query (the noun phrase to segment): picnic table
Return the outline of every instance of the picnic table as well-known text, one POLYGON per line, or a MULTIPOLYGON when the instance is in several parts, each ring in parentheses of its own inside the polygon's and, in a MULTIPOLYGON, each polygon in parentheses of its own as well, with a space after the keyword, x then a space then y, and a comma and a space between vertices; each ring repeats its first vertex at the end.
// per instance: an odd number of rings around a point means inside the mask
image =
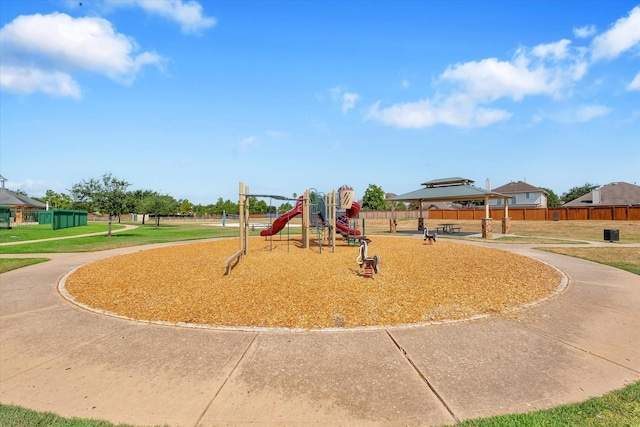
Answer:
POLYGON ((461 231, 461 227, 456 227, 457 224, 453 223, 444 223, 439 225, 442 232, 445 233, 453 233, 461 231))

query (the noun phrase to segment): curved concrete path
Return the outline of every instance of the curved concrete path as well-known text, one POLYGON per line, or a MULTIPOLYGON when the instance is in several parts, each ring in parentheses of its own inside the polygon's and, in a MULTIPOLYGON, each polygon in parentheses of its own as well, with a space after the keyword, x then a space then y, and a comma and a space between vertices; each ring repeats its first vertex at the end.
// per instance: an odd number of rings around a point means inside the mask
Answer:
POLYGON ((0 401, 70 417, 94 418, 140 425, 166 424, 179 426, 250 425, 288 426, 297 425, 439 425, 482 416, 535 410, 588 399, 640 380, 640 276, 579 259, 534 250, 526 245, 489 245, 540 259, 561 269, 569 278, 568 288, 555 298, 507 317, 402 329, 331 332, 224 331, 145 324, 98 315, 80 308, 61 298, 56 284, 70 269, 101 258, 137 251, 142 248, 129 248, 89 254, 47 254, 51 261, 0 275, 0 401))

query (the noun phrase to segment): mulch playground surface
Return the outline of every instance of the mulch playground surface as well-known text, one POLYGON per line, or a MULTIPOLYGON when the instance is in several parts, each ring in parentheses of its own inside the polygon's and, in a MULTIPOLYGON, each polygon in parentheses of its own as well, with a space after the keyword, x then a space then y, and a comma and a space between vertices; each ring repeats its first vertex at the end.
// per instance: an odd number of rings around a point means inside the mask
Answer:
POLYGON ((540 261, 500 250, 441 240, 427 245, 422 239, 372 236, 367 255, 381 257, 380 272, 368 279, 356 262, 360 248, 337 240, 334 253, 329 246, 301 249, 299 240, 252 238, 247 256, 226 276, 223 261, 238 249, 238 239, 179 245, 108 258, 81 267, 66 279, 65 289, 78 302, 97 309, 138 320, 188 323, 236 327, 266 327, 310 329, 400 325, 463 319, 479 315, 504 315, 525 304, 540 300, 557 289, 561 281, 561 273, 540 261))

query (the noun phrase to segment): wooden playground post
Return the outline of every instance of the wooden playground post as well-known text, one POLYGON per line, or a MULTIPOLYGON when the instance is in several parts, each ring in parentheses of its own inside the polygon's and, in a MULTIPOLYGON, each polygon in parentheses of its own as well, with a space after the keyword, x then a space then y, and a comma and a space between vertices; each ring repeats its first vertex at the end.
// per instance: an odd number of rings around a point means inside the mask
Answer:
POLYGON ((250 216, 250 200, 247 196, 249 193, 249 186, 245 186, 244 198, 245 206, 245 219, 244 226, 245 232, 244 230, 245 244, 244 242, 245 248, 245 254, 248 254, 249 250, 249 238, 250 216))
POLYGON ((239 245, 240 245, 239 249, 246 255, 247 252, 244 245, 245 241, 244 236, 244 200, 245 196, 243 191, 244 189, 243 183, 241 180, 239 183, 239 205, 238 203, 239 209, 239 245))

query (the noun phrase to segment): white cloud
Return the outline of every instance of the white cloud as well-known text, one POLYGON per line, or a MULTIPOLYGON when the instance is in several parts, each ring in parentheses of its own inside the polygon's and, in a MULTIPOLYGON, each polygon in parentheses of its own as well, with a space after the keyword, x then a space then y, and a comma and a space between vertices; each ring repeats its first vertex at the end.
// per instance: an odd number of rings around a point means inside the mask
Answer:
POLYGON ((135 53, 139 48, 133 39, 116 32, 111 23, 105 19, 93 17, 75 18, 60 12, 48 15, 22 15, 0 29, 0 47, 3 51, 2 88, 9 91, 24 93, 42 92, 59 96, 81 97, 79 86, 72 76, 73 71, 88 71, 98 73, 124 84, 130 84, 144 65, 162 66, 163 58, 152 52, 135 53), (17 71, 23 74, 23 78, 16 78, 17 71))
POLYGON ((574 28, 573 30, 574 36, 577 38, 587 38, 591 36, 596 33, 596 27, 593 25, 582 26, 584 27, 574 28))
POLYGON ((52 96, 61 97, 69 97, 77 99, 81 99, 81 91, 76 81, 68 74, 56 71, 49 72, 32 68, 0 65, 0 89, 20 94, 30 94, 36 92, 42 92, 52 96))
POLYGON ((569 53, 568 48, 571 43, 571 41, 567 39, 563 39, 557 42, 546 44, 541 44, 533 48, 532 53, 536 56, 540 58, 562 59, 567 57, 569 53))
POLYGON ((503 109, 490 108, 486 105, 505 98, 521 102, 526 96, 548 96, 554 98, 561 98, 568 94, 575 83, 584 77, 588 68, 584 48, 572 48, 570 40, 564 39, 557 42, 538 45, 531 49, 519 48, 511 60, 505 61, 494 58, 466 62, 448 66, 436 82, 437 93, 433 98, 393 105, 382 109, 379 102, 370 108, 367 118, 380 121, 386 125, 402 128, 421 128, 442 124, 459 127, 484 127, 510 118, 512 113, 503 109))
POLYGON ((268 130, 265 132, 268 137, 275 140, 279 140, 284 138, 288 135, 284 132, 272 130, 268 130))
POLYGON ((258 140, 253 136, 249 136, 249 137, 244 138, 239 142, 237 146, 238 150, 241 154, 247 153, 248 152, 254 148, 259 146, 258 140))
POLYGON ((5 184, 5 188, 15 191, 19 190, 24 192, 30 197, 44 197, 47 190, 52 190, 56 192, 65 192, 64 184, 56 181, 47 181, 35 180, 27 178, 22 181, 12 181, 8 180, 5 184))
POLYGON ((580 105, 572 110, 568 109, 563 111, 556 112, 551 118, 556 121, 563 123, 585 123, 594 119, 608 115, 612 111, 611 108, 601 105, 595 104, 593 105, 580 105))
POLYGON ((461 85, 464 92, 469 94, 479 101, 491 101, 506 97, 518 101, 529 95, 546 95, 557 97, 573 82, 582 78, 586 72, 587 67, 580 50, 576 50, 570 54, 567 50, 568 41, 562 41, 557 43, 537 46, 530 53, 524 49, 519 49, 512 61, 500 61, 495 58, 473 61, 448 67, 440 76, 441 80, 455 82, 461 85))
POLYGON ((640 90, 640 72, 638 72, 638 73, 627 87, 626 89, 630 91, 635 90, 640 90))
POLYGON ((592 46, 592 60, 609 59, 615 58, 625 51, 640 43, 640 6, 637 6, 630 12, 628 17, 621 18, 615 23, 611 29, 593 39, 592 46))
POLYGON ((168 0, 106 0, 106 4, 113 7, 132 6, 137 6, 149 13, 158 15, 178 23, 184 33, 197 33, 216 25, 216 19, 211 17, 204 16, 201 4, 196 1, 168 0))
POLYGON ((608 115, 612 111, 611 108, 601 105, 583 105, 578 107, 574 114, 573 121, 578 122, 587 122, 593 119, 604 116, 608 115))
POLYGON ((333 101, 340 104, 342 113, 346 114, 349 110, 354 108, 356 103, 360 100, 360 96, 356 93, 352 92, 346 92, 343 87, 337 86, 329 89, 329 93, 333 101))
POLYGON ((422 100, 415 102, 396 104, 381 110, 379 101, 371 107, 366 118, 379 121, 388 126, 399 128, 424 128, 433 126, 437 124, 444 124, 457 127, 485 127, 496 122, 506 120, 511 117, 511 113, 503 110, 479 107, 473 101, 462 96, 448 98, 442 103, 435 103, 430 100, 422 100))
POLYGON ((356 103, 360 98, 360 96, 356 93, 343 93, 341 99, 342 103, 342 107, 341 107, 343 114, 346 114, 349 110, 354 108, 356 103))
POLYGON ((530 127, 532 127, 544 121, 546 119, 545 118, 542 114, 538 113, 534 114, 533 114, 528 125, 530 127))

